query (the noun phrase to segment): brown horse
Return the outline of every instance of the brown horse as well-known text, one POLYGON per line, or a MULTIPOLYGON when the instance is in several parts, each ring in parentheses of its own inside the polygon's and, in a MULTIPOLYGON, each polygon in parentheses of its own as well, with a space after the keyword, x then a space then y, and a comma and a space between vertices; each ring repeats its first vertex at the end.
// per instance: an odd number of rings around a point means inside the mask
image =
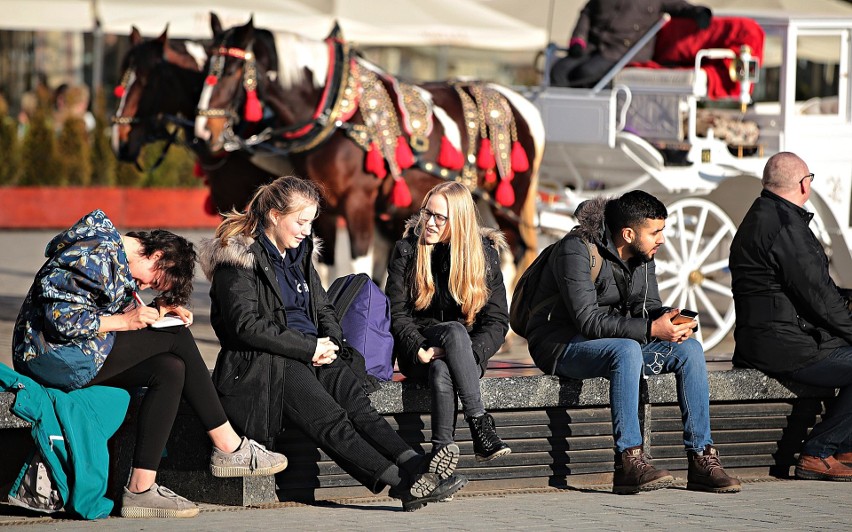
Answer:
POLYGON ((527 100, 507 88, 481 83, 432 83, 416 86, 403 83, 356 55, 334 31, 324 43, 255 28, 251 22, 225 31, 214 22, 213 57, 199 104, 195 132, 214 151, 237 146, 289 155, 297 174, 308 177, 324 185, 328 213, 343 215, 350 231, 353 256, 367 254, 377 228, 393 240, 401 235, 404 220, 415 213, 428 189, 445 179, 465 180, 507 235, 517 261, 528 262, 537 254, 533 221, 536 175, 544 144, 542 123, 537 111, 527 100), (516 155, 521 162, 517 171, 514 166, 516 155), (486 137, 493 147, 481 142, 486 137))

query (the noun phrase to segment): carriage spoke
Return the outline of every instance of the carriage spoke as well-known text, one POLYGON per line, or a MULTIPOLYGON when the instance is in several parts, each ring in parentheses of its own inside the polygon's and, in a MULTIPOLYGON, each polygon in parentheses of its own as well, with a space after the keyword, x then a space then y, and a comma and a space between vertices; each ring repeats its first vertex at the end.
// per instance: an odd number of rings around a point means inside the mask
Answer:
POLYGON ((683 290, 682 290, 680 294, 678 305, 675 305, 679 308, 686 308, 688 298, 690 290, 688 288, 683 290))
POLYGON ((729 261, 727 258, 714 262, 702 265, 700 271, 702 274, 706 275, 710 273, 722 270, 727 267, 728 267, 729 261))
POLYGON ((677 276, 673 276, 663 281, 658 283, 658 290, 667 290, 677 285, 680 281, 677 276))
POLYGON ((677 232, 679 239, 679 251, 684 260, 686 260, 688 256, 687 235, 686 220, 682 207, 678 211, 678 215, 676 223, 677 227, 677 232))
POLYGON ((724 327, 725 323, 724 318, 720 315, 715 307, 700 286, 695 288, 695 293, 704 306, 702 310, 708 313, 717 327, 724 327))
POLYGON ((679 283, 675 285, 674 289, 671 294, 667 297, 664 303, 665 306, 673 306, 675 301, 682 292, 684 288, 682 284, 679 283))
POLYGON ((692 248, 690 251, 690 256, 697 256, 699 246, 701 242, 701 236, 703 233, 709 211, 709 209, 701 209, 699 216, 698 222, 695 227, 694 232, 694 236, 692 244, 692 248))
POLYGON ((702 264, 717 247, 723 238, 728 234, 730 229, 725 226, 719 228, 710 241, 701 252, 699 256, 695 259, 695 264, 702 264))
POLYGON ((705 279, 702 284, 702 287, 718 294, 728 297, 733 298, 731 288, 720 283, 711 280, 705 279))

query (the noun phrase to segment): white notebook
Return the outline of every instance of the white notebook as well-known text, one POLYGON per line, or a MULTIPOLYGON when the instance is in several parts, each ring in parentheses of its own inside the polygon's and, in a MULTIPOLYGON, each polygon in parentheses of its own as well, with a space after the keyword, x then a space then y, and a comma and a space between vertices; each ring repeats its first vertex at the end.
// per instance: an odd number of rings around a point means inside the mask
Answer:
POLYGON ((176 326, 185 326, 186 324, 180 317, 167 315, 161 318, 155 322, 150 325, 151 328, 164 328, 176 326))

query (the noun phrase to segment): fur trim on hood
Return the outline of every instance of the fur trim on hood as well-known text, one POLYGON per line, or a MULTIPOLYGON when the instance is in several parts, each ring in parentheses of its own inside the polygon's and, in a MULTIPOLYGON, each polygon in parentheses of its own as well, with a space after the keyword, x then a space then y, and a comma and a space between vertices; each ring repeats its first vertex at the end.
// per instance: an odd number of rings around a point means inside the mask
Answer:
POLYGON ((590 242, 603 242, 605 238, 605 210, 607 203, 613 198, 605 197, 599 197, 584 201, 575 209, 575 214, 578 224, 572 231, 578 234, 584 239, 590 242))
MULTIPOLYGON (((238 235, 228 239, 226 245, 222 244, 221 240, 217 238, 204 238, 199 245, 199 261, 203 272, 207 280, 211 280, 216 267, 222 263, 244 269, 253 269, 255 264, 255 257, 250 248, 256 240, 252 237, 238 235)), ((313 244, 312 257, 314 261, 318 261, 322 246, 322 240, 313 235, 311 239, 313 244)))
MULTIPOLYGON (((509 246, 505 236, 500 230, 488 227, 480 227, 480 233, 481 237, 487 239, 500 255, 509 252, 509 246)), ((414 235, 414 231, 419 221, 419 215, 416 215, 409 218, 406 222, 403 237, 404 238, 414 235)))

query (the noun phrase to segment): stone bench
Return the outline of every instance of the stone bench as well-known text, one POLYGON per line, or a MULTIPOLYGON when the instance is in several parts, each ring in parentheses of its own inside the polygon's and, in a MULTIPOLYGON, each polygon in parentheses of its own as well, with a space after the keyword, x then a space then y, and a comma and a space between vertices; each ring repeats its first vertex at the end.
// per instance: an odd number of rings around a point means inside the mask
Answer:
MULTIPOLYGON (((532 376, 487 378, 480 381, 485 408, 494 415, 500 436, 512 446, 513 454, 490 463, 475 462, 468 428, 460 415, 458 420, 457 441, 463 453, 458 469, 472 481, 467 490, 488 490, 510 487, 585 486, 611 483, 613 446, 609 401, 609 383, 606 379, 570 380, 536 374, 532 376)), ((712 431, 726 468, 743 477, 788 476, 802 440, 824 410, 822 402, 835 396, 834 390, 777 381, 755 370, 709 371, 712 431)), ((275 478, 215 479, 207 472, 210 443, 190 408, 182 404, 162 462, 159 477, 162 483, 194 501, 247 506, 279 500, 314 500, 370 494, 296 429, 287 429, 276 442, 276 449, 287 454, 291 465, 275 478)), ((674 375, 648 377, 641 386, 640 412, 646 448, 659 466, 675 472, 687 470, 674 375)), ((374 405, 415 449, 426 451, 430 448, 429 389, 402 382, 387 382, 371 396, 374 405)), ((111 442, 113 457, 110 493, 118 494, 127 477, 134 438, 134 423, 126 422, 111 442)), ((28 425, 9 412, 12 394, 0 394, 0 437, 4 449, 10 449, 8 442, 28 440, 28 425)), ((127 419, 132 419, 139 398, 133 402, 127 419)), ((15 474, 24 458, 14 461, 15 474)))

